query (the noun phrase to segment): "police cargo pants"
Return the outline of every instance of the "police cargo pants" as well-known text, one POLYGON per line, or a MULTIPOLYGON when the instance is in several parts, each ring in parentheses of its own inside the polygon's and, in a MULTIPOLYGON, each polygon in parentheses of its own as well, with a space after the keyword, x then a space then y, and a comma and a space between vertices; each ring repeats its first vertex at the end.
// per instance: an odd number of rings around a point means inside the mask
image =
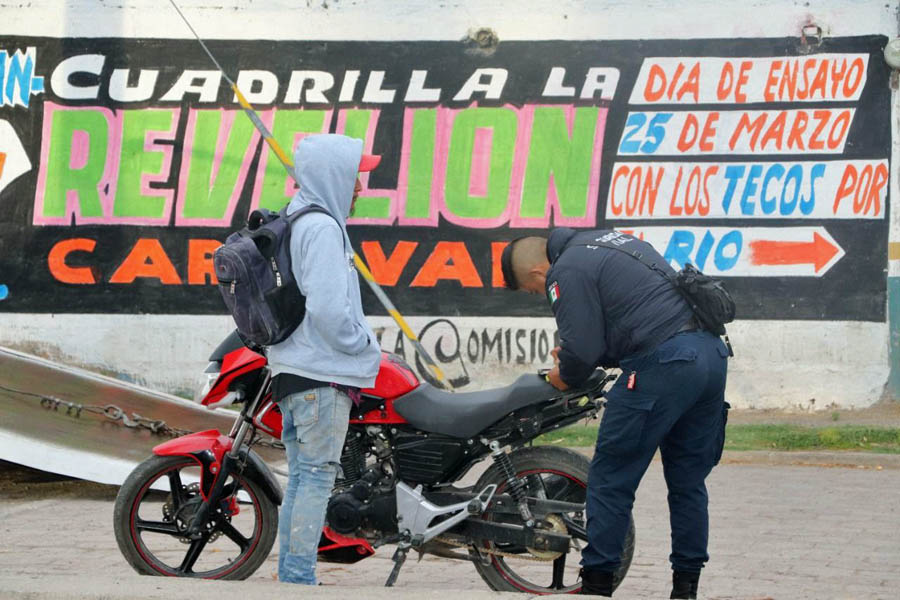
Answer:
POLYGON ((621 361, 622 374, 609 392, 589 473, 586 511, 588 542, 582 553, 582 565, 587 568, 613 572, 619 567, 637 487, 656 451, 660 449, 668 495, 672 545, 670 559, 673 570, 699 572, 708 558, 708 498, 705 479, 721 456, 728 405, 724 400, 728 351, 720 339, 705 331, 678 333, 650 352, 621 361))

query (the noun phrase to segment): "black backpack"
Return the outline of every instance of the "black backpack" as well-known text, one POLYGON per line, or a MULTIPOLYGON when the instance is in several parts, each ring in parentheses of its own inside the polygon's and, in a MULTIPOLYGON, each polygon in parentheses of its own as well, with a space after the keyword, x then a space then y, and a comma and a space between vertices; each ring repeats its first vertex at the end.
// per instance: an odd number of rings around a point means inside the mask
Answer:
POLYGON ((721 280, 704 274, 694 266, 688 263, 681 271, 671 274, 662 269, 656 262, 645 256, 640 251, 627 249, 623 246, 637 239, 621 232, 611 232, 595 239, 591 244, 578 244, 589 247, 604 247, 620 251, 643 263, 647 267, 659 273, 669 281, 688 303, 702 328, 718 336, 723 336, 731 357, 734 353, 724 325, 734 320, 736 309, 735 302, 721 280))
POLYGON ((310 212, 321 212, 329 214, 322 206, 310 205, 287 216, 286 207, 276 213, 263 209, 254 210, 249 217, 247 227, 231 234, 214 254, 214 268, 223 299, 235 322, 238 332, 245 340, 260 346, 269 346, 285 340, 301 323, 306 313, 305 300, 292 273, 290 248, 291 226, 295 220, 310 212))

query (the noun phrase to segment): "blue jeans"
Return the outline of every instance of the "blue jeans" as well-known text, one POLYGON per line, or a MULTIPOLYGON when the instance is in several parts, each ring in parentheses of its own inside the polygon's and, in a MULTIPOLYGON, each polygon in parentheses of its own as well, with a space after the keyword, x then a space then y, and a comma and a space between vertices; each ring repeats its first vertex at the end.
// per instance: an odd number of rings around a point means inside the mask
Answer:
POLYGON ((339 467, 340 457, 348 426, 351 401, 348 396, 331 387, 323 387, 288 396, 278 402, 283 415, 282 441, 285 445, 289 474, 287 487, 279 516, 279 554, 278 577, 283 582, 316 585, 315 571, 318 547, 324 523, 327 505, 339 467))
POLYGON ((707 560, 708 520, 706 478, 721 456, 728 405, 724 400, 728 351, 721 340, 706 332, 678 333, 649 353, 620 361, 622 374, 607 395, 607 404, 600 424, 595 452, 589 471, 586 509, 588 542, 582 552, 582 565, 601 571, 615 571, 620 564, 636 489, 656 451, 660 449, 668 495, 672 550, 670 561, 674 570, 699 572, 707 560), (630 373, 635 373, 633 389, 627 389, 630 373))

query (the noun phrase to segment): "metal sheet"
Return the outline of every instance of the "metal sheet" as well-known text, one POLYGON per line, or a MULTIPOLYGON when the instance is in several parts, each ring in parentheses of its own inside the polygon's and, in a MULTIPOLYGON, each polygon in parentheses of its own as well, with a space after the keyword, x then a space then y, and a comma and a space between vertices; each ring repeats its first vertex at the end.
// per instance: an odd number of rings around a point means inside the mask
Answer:
MULTIPOLYGON (((130 417, 136 414, 148 419, 161 420, 174 429, 194 431, 213 429, 228 433, 236 415, 230 410, 210 410, 187 400, 5 348, 0 347, 0 459, 51 472, 108 484, 121 484, 132 468, 150 455, 153 447, 171 438, 171 436, 152 432, 148 429, 126 427, 121 421, 83 410, 78 414, 66 404, 48 408, 49 402, 41 403, 41 398, 23 393, 55 398, 75 405, 102 407, 113 404, 130 417)), ((274 448, 256 447, 272 469, 283 470, 284 452, 274 448)))

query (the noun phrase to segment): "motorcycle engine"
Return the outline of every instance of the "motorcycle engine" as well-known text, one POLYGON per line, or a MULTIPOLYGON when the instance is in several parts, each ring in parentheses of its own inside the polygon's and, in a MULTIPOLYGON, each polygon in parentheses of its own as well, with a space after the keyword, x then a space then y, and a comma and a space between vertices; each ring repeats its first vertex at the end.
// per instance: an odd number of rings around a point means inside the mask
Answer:
POLYGON ((377 489, 376 485, 382 477, 376 469, 369 469, 348 490, 334 495, 329 501, 326 514, 327 524, 335 531, 343 535, 352 535, 363 529, 385 532, 397 532, 396 513, 396 495, 394 489, 384 490, 377 489))
POLYGON ((338 533, 346 535, 355 533, 362 526, 363 520, 362 511, 364 504, 353 496, 352 493, 346 492, 334 496, 330 500, 327 509, 326 517, 328 525, 338 533))

